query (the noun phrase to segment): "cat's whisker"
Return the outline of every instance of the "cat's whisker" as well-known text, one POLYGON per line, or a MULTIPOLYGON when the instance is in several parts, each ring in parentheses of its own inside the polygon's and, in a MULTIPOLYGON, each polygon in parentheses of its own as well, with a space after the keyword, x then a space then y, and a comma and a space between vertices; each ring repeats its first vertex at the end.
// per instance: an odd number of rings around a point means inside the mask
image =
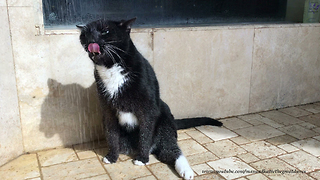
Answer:
POLYGON ((105 48, 107 48, 111 54, 113 53, 119 58, 121 65, 125 66, 125 64, 123 58, 117 53, 115 49, 113 49, 113 47, 106 45, 105 48))
POLYGON ((110 45, 111 47, 120 51, 126 54, 129 54, 127 52, 120 48, 111 44, 110 45))
POLYGON ((113 52, 116 56, 117 54, 118 59, 119 58, 122 62, 123 60, 119 54, 111 47, 109 48, 111 52, 113 52))
POLYGON ((110 51, 111 50, 107 47, 103 47, 103 49, 108 55, 112 60, 114 64, 115 62, 116 64, 116 61, 114 57, 110 51))
POLYGON ((122 41, 109 41, 106 43, 113 43, 120 42, 122 41))
POLYGON ((108 50, 108 52, 110 55, 114 63, 116 63, 116 60, 112 53, 111 49, 110 48, 106 49, 108 50))

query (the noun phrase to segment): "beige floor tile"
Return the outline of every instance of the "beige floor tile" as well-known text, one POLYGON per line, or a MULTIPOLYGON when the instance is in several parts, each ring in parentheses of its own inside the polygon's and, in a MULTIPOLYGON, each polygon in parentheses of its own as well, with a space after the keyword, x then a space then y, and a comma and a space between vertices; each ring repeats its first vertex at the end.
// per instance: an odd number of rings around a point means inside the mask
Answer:
POLYGON ((129 155, 123 154, 119 154, 119 160, 122 161, 126 161, 130 159, 132 160, 132 159, 129 155))
POLYGON ((298 118, 304 121, 308 122, 317 126, 320 127, 320 113, 316 114, 310 115, 309 116, 305 116, 298 118))
POLYGON ((264 123, 259 120, 264 117, 260 116, 262 115, 256 114, 250 114, 246 115, 240 116, 237 117, 253 125, 259 125, 264 123))
POLYGON ((289 125, 291 126, 287 126, 285 127, 279 128, 279 130, 288 134, 296 138, 301 139, 312 137, 318 134, 311 130, 310 130, 298 125, 289 125))
POLYGON ((242 178, 238 178, 237 180, 249 180, 245 177, 240 177, 242 178))
POLYGON ((302 121, 294 117, 288 115, 276 110, 272 110, 274 111, 270 111, 261 113, 259 113, 263 116, 275 121, 276 122, 287 126, 288 125, 296 124, 297 123, 301 123, 302 121))
POLYGON ((215 160, 220 159, 217 156, 212 153, 208 151, 200 154, 198 154, 192 155, 187 157, 187 159, 190 165, 192 165, 201 164, 206 162, 215 160))
POLYGON ((297 107, 313 113, 320 113, 320 106, 317 104, 309 104, 305 105, 299 106, 297 107))
POLYGON ((107 147, 107 142, 105 141, 92 141, 94 142, 90 142, 79 144, 73 145, 73 147, 76 151, 80 150, 85 151, 95 149, 107 147))
POLYGON ((312 129, 316 128, 318 127, 313 124, 306 122, 302 122, 304 123, 297 124, 307 129, 314 130, 312 129))
POLYGON ((178 132, 178 138, 177 139, 178 141, 191 138, 190 136, 187 136, 189 135, 184 132, 178 132))
POLYGON ((197 129, 194 128, 190 128, 186 129, 181 129, 176 132, 180 133, 189 131, 193 131, 197 129))
POLYGON ((267 125, 258 125, 256 126, 234 130, 234 131, 242 136, 247 139, 253 141, 261 140, 270 138, 282 135, 284 135, 284 133, 274 128, 267 125))
POLYGON ((236 137, 229 139, 239 145, 246 144, 246 143, 250 143, 251 141, 241 136, 236 137))
POLYGON ((301 151, 298 151, 293 153, 280 156, 278 157, 281 159, 291 165, 301 170, 302 171, 311 172, 317 169, 319 169, 320 165, 320 159, 305 152, 301 151))
POLYGON ((252 154, 250 153, 244 153, 246 154, 241 154, 236 156, 244 161, 244 162, 249 163, 251 163, 259 160, 261 160, 252 154))
POLYGON ((238 135, 231 131, 223 127, 207 126, 199 126, 201 127, 197 127, 197 129, 213 140, 216 141, 217 141, 234 137, 238 136, 238 135))
POLYGON ((204 163, 205 164, 200 164, 192 166, 193 171, 198 175, 208 174, 208 172, 213 172, 213 169, 211 167, 204 163))
POLYGON ((316 139, 320 141, 320 136, 316 136, 312 138, 316 139))
POLYGON ((315 156, 320 156, 320 141, 313 139, 309 138, 309 139, 302 140, 291 143, 293 145, 315 156))
POLYGON ((268 178, 262 174, 256 174, 252 175, 245 177, 250 180, 266 180, 270 179, 268 178))
POLYGON ((0 167, 0 176, 2 180, 8 180, 17 179, 17 180, 30 178, 39 177, 40 175, 38 164, 37 155, 35 154, 27 154, 21 156, 10 162, 0 167))
POLYGON ((113 180, 122 179, 120 180, 130 179, 134 179, 140 177, 151 175, 151 172, 144 166, 138 166, 133 164, 131 160, 121 162, 119 161, 113 164, 104 164, 105 168, 106 168, 110 175, 113 180))
POLYGON ((106 154, 107 156, 108 150, 108 148, 99 148, 101 149, 96 149, 94 150, 98 156, 98 158, 101 160, 106 154))
POLYGON ((310 173, 310 177, 311 176, 316 179, 320 179, 320 170, 318 171, 317 171, 310 173))
POLYGON ((237 116, 239 118, 246 121, 255 120, 262 118, 262 116, 261 115, 257 113, 252 113, 254 114, 248 114, 237 116))
POLYGON ((44 151, 42 151, 38 153, 39 159, 41 166, 48 166, 65 162, 68 162, 78 160, 78 159, 73 149, 68 148, 65 148, 61 149, 56 149, 44 151))
POLYGON ((90 150, 85 151, 81 150, 76 150, 76 153, 81 160, 91 158, 96 157, 96 155, 94 151, 90 150))
POLYGON ((221 140, 223 141, 219 141, 212 143, 206 144, 205 147, 220 158, 224 158, 234 156, 240 154, 246 153, 246 151, 238 145, 229 140, 221 140))
POLYGON ((243 177, 251 174, 253 173, 236 173, 234 172, 238 170, 243 170, 254 171, 254 169, 250 166, 247 164, 243 162, 238 158, 234 157, 229 157, 231 158, 220 159, 215 161, 211 161, 207 163, 210 166, 215 170, 218 171, 225 171, 223 170, 231 171, 229 170, 234 171, 233 173, 221 173, 219 174, 227 179, 233 179, 243 177))
POLYGON ((240 146, 251 153, 261 159, 264 159, 277 156, 283 154, 287 153, 286 152, 267 142, 263 141, 257 141, 259 142, 254 142, 249 144, 243 145, 240 146))
POLYGON ((160 162, 154 155, 149 155, 149 164, 152 164, 160 162))
POLYGON ((158 180, 152 175, 148 176, 135 179, 136 180, 158 180))
POLYGON ((195 141, 191 139, 186 139, 188 140, 179 141, 178 144, 182 151, 185 156, 190 156, 190 155, 202 153, 207 151, 207 150, 195 141))
POLYGON ((247 123, 247 122, 235 117, 233 118, 229 118, 221 120, 220 120, 223 124, 223 126, 231 130, 232 130, 248 127, 252 126, 251 124, 247 123))
POLYGON ((91 159, 89 159, 71 162, 54 165, 53 166, 43 167, 42 170, 43 178, 46 180, 68 179, 78 179, 96 176, 106 174, 106 173, 100 162, 95 158, 91 159))
POLYGON ((285 150, 285 151, 290 153, 296 151, 300 150, 294 146, 293 146, 289 144, 283 144, 278 146, 276 146, 283 150, 285 150))
POLYGON ((193 179, 196 180, 225 180, 225 178, 224 178, 220 175, 219 174, 211 173, 212 174, 207 174, 199 176, 197 176, 193 179))
POLYGON ((41 177, 35 177, 37 178, 26 179, 29 180, 41 180, 41 177))
POLYGON ((284 113, 295 117, 299 117, 309 115, 313 113, 304 110, 300 108, 294 107, 290 107, 288 108, 280 109, 279 111, 283 112, 284 113))
POLYGON ((295 141, 298 140, 298 139, 288 135, 281 135, 283 136, 279 136, 272 138, 264 140, 274 145, 276 145, 287 144, 295 141))
POLYGON ((249 164, 259 171, 263 171, 268 172, 270 173, 264 173, 262 174, 272 179, 287 179, 289 180, 294 179, 298 180, 305 179, 310 179, 306 174, 302 173, 286 173, 276 172, 276 170, 288 170, 286 171, 294 170, 298 171, 297 169, 280 160, 276 158, 271 158, 273 159, 268 159, 249 164), (270 172, 273 171, 275 172, 270 172))
POLYGON ((262 117, 264 118, 259 119, 262 123, 263 121, 263 123, 275 128, 283 127, 285 125, 280 124, 275 121, 268 118, 262 117))
POLYGON ((127 160, 132 159, 129 155, 123 154, 119 154, 119 160, 122 161, 126 161, 127 160))
POLYGON ((90 177, 82 179, 80 180, 110 180, 110 178, 108 174, 102 174, 104 175, 93 176, 95 177, 90 177))
POLYGON ((203 144, 212 142, 214 141, 202 133, 196 130, 197 131, 191 131, 185 132, 194 139, 201 144, 203 144))
POLYGON ((161 163, 157 163, 148 166, 149 168, 155 176, 159 179, 182 179, 173 168, 168 166, 168 165, 161 163))
POLYGON ((320 134, 320 127, 319 127, 312 129, 313 131, 319 134, 320 134))

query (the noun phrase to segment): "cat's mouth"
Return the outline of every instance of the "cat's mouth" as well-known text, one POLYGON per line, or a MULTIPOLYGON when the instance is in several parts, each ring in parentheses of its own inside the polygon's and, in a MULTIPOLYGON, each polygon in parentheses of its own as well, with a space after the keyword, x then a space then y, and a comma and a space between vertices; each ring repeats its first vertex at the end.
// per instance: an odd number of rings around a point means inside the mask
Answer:
POLYGON ((88 46, 88 51, 95 56, 96 55, 100 55, 101 54, 100 47, 97 43, 90 43, 88 46))

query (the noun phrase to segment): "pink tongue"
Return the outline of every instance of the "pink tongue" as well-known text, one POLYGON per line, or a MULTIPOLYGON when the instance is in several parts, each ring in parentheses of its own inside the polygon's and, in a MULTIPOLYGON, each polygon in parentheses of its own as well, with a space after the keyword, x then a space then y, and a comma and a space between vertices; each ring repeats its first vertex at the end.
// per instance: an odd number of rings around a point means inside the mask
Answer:
POLYGON ((101 51, 100 53, 100 48, 98 44, 96 43, 90 43, 88 46, 88 48, 89 52, 94 53, 99 53, 100 55, 101 51))

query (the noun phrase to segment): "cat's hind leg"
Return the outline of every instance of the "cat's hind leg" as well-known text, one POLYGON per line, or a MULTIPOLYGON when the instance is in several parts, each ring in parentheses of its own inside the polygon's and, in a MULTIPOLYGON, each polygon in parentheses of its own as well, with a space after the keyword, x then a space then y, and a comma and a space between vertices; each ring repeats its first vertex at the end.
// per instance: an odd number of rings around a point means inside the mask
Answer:
POLYGON ((178 146, 176 142, 171 143, 167 144, 166 144, 157 148, 158 149, 154 151, 153 154, 155 154, 159 161, 160 160, 162 162, 167 164, 173 166, 179 175, 183 178, 187 180, 193 179, 194 175, 194 173, 189 164, 187 160, 178 146))
POLYGON ((193 179, 194 175, 193 171, 190 166, 187 160, 183 154, 182 154, 176 159, 175 163, 175 167, 176 171, 180 174, 179 175, 185 179, 193 179))

